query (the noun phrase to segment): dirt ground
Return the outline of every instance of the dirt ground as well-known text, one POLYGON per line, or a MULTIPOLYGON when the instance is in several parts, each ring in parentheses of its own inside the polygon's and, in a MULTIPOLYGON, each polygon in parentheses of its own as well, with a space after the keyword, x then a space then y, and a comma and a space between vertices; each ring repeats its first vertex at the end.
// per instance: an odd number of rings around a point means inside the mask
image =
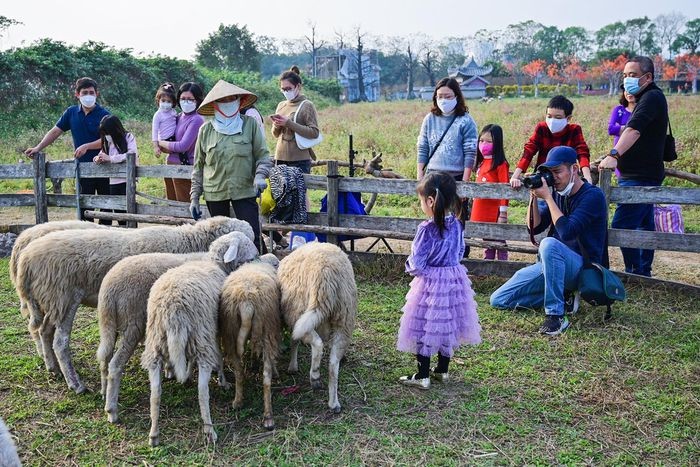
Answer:
MULTIPOLYGON (((653 276, 659 279, 670 280, 700 286, 700 254, 683 252, 667 251, 656 251, 653 269, 653 276)), ((24 224, 35 224, 33 208, 5 208, 0 213, 0 231, 5 231, 9 225, 24 224)), ((75 219, 75 213, 74 209, 53 208, 48 211, 50 221, 59 220, 75 219)), ((622 258, 619 248, 610 248, 611 269, 620 271, 624 269, 622 258)), ((410 242, 398 240, 387 240, 394 252, 407 254, 410 250, 410 242)), ((534 262, 534 255, 510 252, 510 259, 515 261, 534 262)), ((366 238, 355 241, 355 250, 364 251, 374 242, 375 238, 366 238)), ((380 242, 372 248, 372 252, 388 252, 387 247, 380 242)), ((483 256, 480 248, 473 247, 470 258, 479 259, 483 256)), ((349 246, 348 241, 345 246, 349 246)))

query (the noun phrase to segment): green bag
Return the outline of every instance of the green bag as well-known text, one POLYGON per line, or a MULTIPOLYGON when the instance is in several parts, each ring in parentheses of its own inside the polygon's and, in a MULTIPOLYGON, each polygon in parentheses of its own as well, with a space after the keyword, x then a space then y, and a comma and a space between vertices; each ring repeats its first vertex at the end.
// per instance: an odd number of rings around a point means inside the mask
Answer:
POLYGON ((610 305, 616 301, 624 301, 626 298, 626 292, 624 286, 618 276, 608 269, 597 263, 591 263, 585 265, 579 275, 578 289, 582 298, 591 305, 598 306, 605 306, 610 305))

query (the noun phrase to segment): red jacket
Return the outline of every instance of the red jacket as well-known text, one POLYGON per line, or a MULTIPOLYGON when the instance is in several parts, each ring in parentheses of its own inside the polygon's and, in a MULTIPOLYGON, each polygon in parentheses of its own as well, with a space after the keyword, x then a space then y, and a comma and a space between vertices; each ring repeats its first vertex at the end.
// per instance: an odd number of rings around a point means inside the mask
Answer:
POLYGON ((536 126, 533 134, 524 146, 523 155, 517 164, 518 168, 525 172, 530 164, 535 154, 538 154, 536 162, 536 167, 545 161, 548 153, 553 147, 560 146, 568 146, 576 150, 579 163, 581 167, 590 167, 590 154, 589 149, 584 139, 580 125, 570 123, 561 131, 555 134, 552 134, 545 122, 539 122, 536 126))

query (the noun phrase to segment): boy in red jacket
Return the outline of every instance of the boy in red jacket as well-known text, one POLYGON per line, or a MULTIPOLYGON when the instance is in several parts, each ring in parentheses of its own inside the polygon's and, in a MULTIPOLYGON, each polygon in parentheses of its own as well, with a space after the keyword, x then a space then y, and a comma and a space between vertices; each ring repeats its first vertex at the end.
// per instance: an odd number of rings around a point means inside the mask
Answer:
POLYGON ((510 180, 512 188, 519 188, 522 183, 519 177, 529 166, 533 157, 537 154, 535 169, 546 160, 547 155, 552 148, 558 146, 568 146, 574 149, 584 178, 590 183, 592 183, 590 168, 590 154, 580 126, 576 124, 570 123, 574 106, 572 102, 561 94, 552 98, 547 105, 545 121, 537 124, 534 132, 524 147, 523 154, 510 180))

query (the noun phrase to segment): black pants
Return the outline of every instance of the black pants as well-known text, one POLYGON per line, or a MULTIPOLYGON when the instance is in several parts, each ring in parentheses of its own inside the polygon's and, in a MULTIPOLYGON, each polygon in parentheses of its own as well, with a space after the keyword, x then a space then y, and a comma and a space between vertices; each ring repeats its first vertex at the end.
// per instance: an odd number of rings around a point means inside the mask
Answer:
MULTIPOLYGON (((126 183, 120 183, 118 184, 110 184, 110 195, 119 195, 124 196, 126 193, 126 183)), ((126 221, 118 221, 118 225, 124 227, 126 226, 126 221)), ((123 210, 114 209, 113 212, 116 213, 127 213, 123 210)))
POLYGON ((254 235, 254 242, 260 253, 264 254, 268 252, 265 244, 261 242, 261 231, 260 227, 258 205, 255 198, 245 198, 247 199, 216 201, 206 201, 207 207, 211 216, 222 216, 231 217, 231 208, 233 208, 233 217, 247 222, 251 225, 254 235))
MULTIPOLYGON (((80 194, 95 195, 93 194, 102 195, 109 195, 110 191, 109 178, 80 178, 80 194)), ((108 220, 100 220, 99 223, 103 225, 110 225, 113 223, 108 220)), ((81 220, 85 220, 85 214, 86 209, 81 209, 81 220)))
MULTIPOLYGON (((415 378, 422 379, 429 377, 430 367, 430 357, 424 356, 416 353, 416 357, 418 364, 418 372, 415 378)), ((450 360, 450 358, 444 356, 440 353, 438 353, 438 363, 435 369, 435 373, 447 373, 450 360)))

